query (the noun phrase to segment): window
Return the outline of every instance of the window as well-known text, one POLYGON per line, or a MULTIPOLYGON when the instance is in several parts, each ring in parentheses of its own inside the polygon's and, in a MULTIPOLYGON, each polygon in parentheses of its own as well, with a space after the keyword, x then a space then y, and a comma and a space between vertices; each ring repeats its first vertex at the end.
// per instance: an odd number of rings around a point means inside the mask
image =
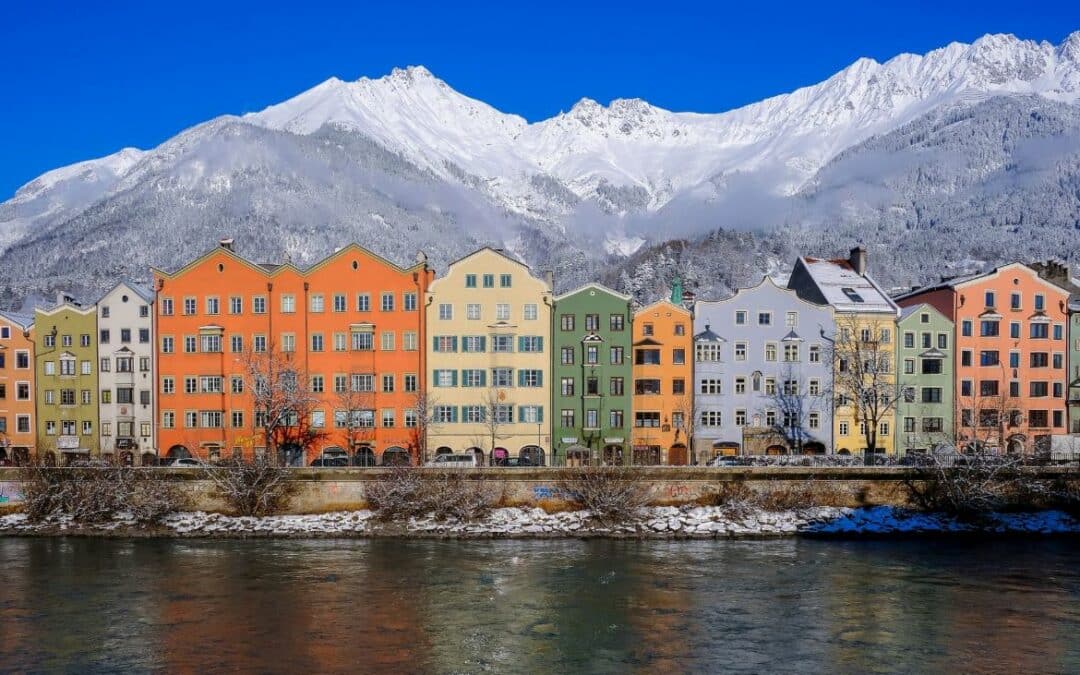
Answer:
POLYGON ((999 382, 996 380, 981 380, 979 383, 981 396, 997 396, 999 392, 999 382))
POLYGON ((512 278, 510 274, 500 274, 500 287, 505 288, 510 288, 512 284, 512 278))
POLYGON ((1062 353, 1055 353, 1052 355, 1053 363, 1053 369, 1062 369, 1064 356, 1062 353))
POLYGON ((686 363, 686 357, 684 348, 676 348, 672 350, 672 363, 676 365, 682 365, 686 363))
POLYGON ((845 295, 853 302, 860 303, 864 302, 864 300, 860 294, 856 292, 853 288, 847 287, 840 288, 845 295))
POLYGON ((1010 310, 1017 310, 1021 309, 1021 301, 1022 297, 1020 292, 1012 292, 1010 295, 1010 310))
POLYGON ((574 396, 575 394, 575 381, 573 377, 561 377, 560 387, 561 395, 565 397, 574 396))
POLYGON ((462 371, 462 387, 482 387, 486 386, 485 378, 486 372, 482 369, 466 369, 462 371))
POLYGON ((539 353, 543 352, 543 340, 542 336, 519 336, 519 351, 525 353, 539 353))
POLYGON ((635 365, 659 365, 661 362, 660 353, 660 349, 639 349, 641 348, 635 350, 635 365))
POLYGON ((197 340, 195 336, 184 336, 184 353, 195 353, 197 349, 197 340))
POLYGON ((267 298, 264 296, 253 296, 252 301, 253 313, 258 314, 265 314, 267 310, 267 298))
POLYGON ((775 362, 777 359, 777 345, 774 343, 766 343, 764 347, 764 360, 768 362, 775 362))
POLYGON ((596 396, 600 395, 600 378, 593 376, 585 378, 585 396, 596 396))
POLYGON ((922 387, 922 403, 942 403, 942 388, 938 387, 922 387))
POLYGON ((747 343, 742 341, 735 343, 734 350, 734 355, 735 361, 745 361, 747 357, 747 343))
POLYGON ((265 335, 253 335, 253 351, 258 353, 267 352, 267 339, 265 335))
POLYGON ((357 312, 366 312, 370 311, 370 294, 366 293, 361 293, 357 295, 357 312))
POLYGON ((418 348, 418 339, 416 331, 405 331, 403 334, 402 349, 406 351, 416 351, 418 348))
POLYGON ((477 280, 476 274, 465 274, 465 288, 476 288, 477 284, 476 282, 477 280))
POLYGON ((660 412, 634 412, 634 426, 638 428, 660 428, 660 412))
POLYGON ((746 409, 736 409, 734 415, 734 425, 741 427, 746 425, 746 409))
POLYGON ((357 351, 373 351, 374 347, 374 333, 367 331, 358 330, 351 333, 352 350, 357 351))
POLYGON ((1035 368, 1046 368, 1049 364, 1049 354, 1045 352, 1034 352, 1030 354, 1030 367, 1035 368))
POLYGON ((707 343, 703 342, 695 345, 695 357, 697 362, 717 362, 721 361, 721 352, 720 345, 715 343, 707 343))
POLYGON ((624 348, 620 346, 614 346, 609 348, 609 359, 611 365, 621 365, 624 361, 624 348))
POLYGON ((685 336, 685 324, 681 323, 674 324, 674 336, 685 336))
POLYGON ((295 352, 295 334, 291 333, 283 333, 281 336, 281 351, 287 353, 295 352))
POLYGON ((1048 427, 1048 416, 1046 410, 1030 410, 1028 414, 1029 416, 1029 426, 1039 428, 1044 428, 1048 427))
POLYGON ((927 332, 923 332, 921 335, 922 349, 932 349, 932 341, 933 337, 931 333, 927 332))
POLYGON ((609 394, 613 396, 623 396, 625 391, 624 384, 624 377, 611 377, 609 383, 609 394))
POLYGON ((599 323, 599 314, 585 314, 585 330, 589 332, 595 332, 600 330, 599 323))
POLYGON ((185 297, 183 300, 183 315, 195 315, 197 307, 196 297, 185 297))
POLYGON ((624 411, 620 409, 621 410, 611 410, 609 413, 609 426, 612 428, 623 428, 624 424, 624 411))
POLYGON ((995 366, 999 365, 999 352, 996 350, 985 350, 980 352, 980 366, 995 366))
POLYGON ((820 380, 816 379, 810 379, 808 385, 808 394, 811 396, 818 396, 822 393, 820 380))
POLYGON ((785 319, 785 326, 791 328, 795 328, 798 324, 798 313, 790 311, 786 312, 785 319))
POLYGON ((222 393, 223 379, 221 376, 201 376, 199 379, 201 393, 222 393))
POLYGON ((565 428, 575 428, 575 411, 572 409, 562 409, 560 415, 561 425, 565 428))
POLYGON ((482 284, 483 288, 494 288, 494 274, 483 274, 482 277, 482 284))
POLYGON ((199 414, 199 427, 204 428, 221 428, 223 415, 221 411, 201 411, 199 414))
POLYGON ((809 362, 814 363, 819 363, 821 360, 821 347, 817 345, 814 345, 809 348, 809 362))
MULTIPOLYGON (((92 374, 92 366, 91 361, 87 360, 82 360, 80 363, 80 371, 82 375, 88 375, 92 374)), ((130 358, 127 362, 129 365, 127 372, 131 372, 130 363, 130 358)))
POLYGON ((972 331, 973 325, 971 320, 966 319, 962 321, 961 330, 963 336, 968 337, 972 336, 972 331))
POLYGON ((573 365, 575 362, 575 349, 572 347, 562 347, 560 351, 560 363, 563 365, 573 365))
POLYGON ((492 386, 499 388, 511 387, 513 384, 513 368, 492 368, 492 386))
POLYGON ((321 313, 325 311, 325 305, 324 296, 321 294, 312 294, 309 298, 309 310, 313 313, 321 313))
POLYGON ((625 317, 621 314, 611 314, 609 318, 609 327, 611 331, 623 331, 625 326, 625 317))
POLYGON ((395 297, 393 293, 387 292, 383 292, 381 295, 380 307, 381 311, 385 312, 394 311, 395 307, 395 297))
POLYGON ((940 350, 948 350, 948 335, 945 333, 937 333, 937 348, 940 350))
POLYGON ((1034 309, 1037 311, 1045 311, 1045 297, 1042 293, 1037 293, 1034 297, 1034 309))
POLYGON ((708 378, 700 381, 699 386, 699 393, 704 394, 713 394, 718 395, 722 394, 722 380, 714 378, 708 378))
POLYGON ((1049 335, 1049 324, 1043 323, 1032 323, 1030 326, 1030 337, 1033 339, 1048 339, 1049 335))
POLYGON ((497 321, 506 321, 510 320, 511 313, 510 304, 506 303, 496 303, 496 315, 495 317, 497 321))
POLYGON ((771 325, 772 321, 771 322, 772 316, 771 312, 758 312, 758 325, 763 326, 767 326, 771 325))
POLYGON ((735 311, 735 325, 745 325, 747 321, 747 312, 743 310, 735 311))
POLYGON ((684 378, 675 378, 672 382, 672 393, 675 395, 681 395, 685 394, 686 387, 684 378))
POLYGON ((381 379, 382 383, 382 393, 393 393, 395 390, 396 377, 392 374, 384 374, 381 379))
POLYGON ((99 331, 99 342, 102 344, 109 344, 111 339, 111 333, 109 329, 103 329, 99 331))
POLYGON ((518 372, 518 386, 523 387, 542 387, 542 371, 538 369, 520 369, 518 372))
POLYGON ((736 394, 746 394, 746 377, 735 377, 735 385, 734 389, 736 394))
POLYGON ((560 327, 562 331, 571 331, 575 330, 575 315, 571 314, 562 314, 560 317, 560 327))
MULTIPOLYGON (((453 320, 453 308, 452 304, 444 303, 438 304, 438 316, 439 320, 453 320)), ((478 314, 479 306, 477 305, 471 305, 468 307, 476 307, 478 314)), ((468 318, 472 318, 470 315, 468 318)))
POLYGON ((168 316, 172 316, 174 312, 173 299, 171 298, 161 298, 160 305, 160 311, 161 315, 168 316))
POLYGON ((701 425, 705 427, 716 428, 721 427, 721 418, 722 416, 721 411, 715 411, 707 410, 702 412, 700 417, 701 425))
POLYGON ((464 336, 462 339, 462 351, 466 353, 482 353, 486 351, 486 336, 464 336))
POLYGON ((786 362, 797 362, 800 360, 799 355, 799 347, 798 343, 784 343, 784 354, 783 360, 786 362))
POLYGON ((1049 395, 1048 383, 1044 381, 1034 381, 1029 384, 1030 392, 1030 396, 1034 398, 1041 398, 1049 395))
POLYGON ((513 352, 513 335, 492 335, 492 352, 497 353, 509 353, 513 352))
POLYGON ((844 436, 849 436, 849 422, 843 421, 838 424, 839 435, 844 436))
POLYGON ((932 358, 925 358, 921 360, 921 374, 941 374, 943 371, 943 366, 942 359, 932 358))
POLYGON ((280 298, 280 311, 283 313, 295 313, 296 307, 295 296, 291 294, 283 294, 280 298))
POLYGON ((206 309, 206 314, 211 315, 215 315, 219 314, 220 305, 219 298, 213 296, 209 296, 205 299, 206 309))
POLYGON ((1063 335, 1064 327, 1060 324, 1055 324, 1053 327, 1053 340, 1063 340, 1063 335))
POLYGON ((229 314, 236 315, 242 314, 243 310, 243 298, 239 296, 230 296, 229 301, 229 314))
POLYGON ((528 303, 523 306, 523 316, 524 320, 538 320, 538 305, 534 303, 528 303))
POLYGON ((222 351, 221 346, 221 335, 201 335, 201 351, 205 353, 219 353, 222 351))
POLYGON ((413 292, 408 292, 403 294, 404 311, 416 311, 417 307, 417 294, 413 292))
POLYGON ((992 291, 985 291, 985 305, 987 308, 991 308, 995 307, 995 293, 992 291))
POLYGON ((457 371, 452 369, 435 369, 433 372, 433 385, 436 387, 453 387, 457 386, 457 371))
POLYGON ((915 374, 915 360, 910 358, 904 360, 904 374, 915 374))
POLYGON ((236 394, 240 394, 244 392, 244 381, 242 377, 234 375, 230 379, 230 387, 231 393, 236 394))
POLYGON ((586 348, 585 359, 585 363, 589 365, 595 365, 599 364, 599 345, 587 345, 586 348))
POLYGON ((961 365, 969 368, 972 364, 972 354, 971 350, 962 350, 961 355, 961 365))
POLYGON ((351 389, 352 392, 374 392, 374 376, 370 374, 352 374, 350 379, 351 389))
POLYGON ((980 335, 983 337, 995 337, 999 335, 999 321, 995 320, 982 320, 980 323, 980 335))

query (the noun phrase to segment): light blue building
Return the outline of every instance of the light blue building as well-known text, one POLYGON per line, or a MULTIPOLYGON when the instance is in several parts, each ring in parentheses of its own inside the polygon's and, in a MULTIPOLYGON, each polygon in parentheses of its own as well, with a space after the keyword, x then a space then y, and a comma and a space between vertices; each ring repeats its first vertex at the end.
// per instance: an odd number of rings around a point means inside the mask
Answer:
POLYGON ((792 290, 784 288, 765 276, 757 286, 737 291, 732 297, 721 301, 698 301, 695 306, 695 451, 701 463, 719 454, 818 453, 832 452, 831 363, 825 348, 836 327, 832 307, 803 300, 792 290))

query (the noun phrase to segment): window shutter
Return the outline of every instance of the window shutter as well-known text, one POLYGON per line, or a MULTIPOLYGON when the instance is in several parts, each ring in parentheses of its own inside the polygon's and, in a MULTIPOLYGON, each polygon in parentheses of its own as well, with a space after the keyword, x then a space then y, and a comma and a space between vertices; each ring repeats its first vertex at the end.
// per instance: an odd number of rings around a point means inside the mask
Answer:
POLYGON ((451 421, 454 423, 458 422, 459 416, 458 417, 459 412, 459 408, 455 406, 451 406, 451 421))
POLYGON ((518 336, 518 352, 522 352, 526 351, 526 341, 528 339, 524 336, 518 336))
POLYGON ((538 370, 537 372, 536 370, 537 376, 537 386, 541 387, 544 386, 543 379, 543 372, 542 370, 538 370))
POLYGON ((543 341, 543 336, 536 337, 537 348, 536 352, 543 352, 544 348, 543 341))
POLYGON ((486 336, 479 336, 479 352, 486 352, 486 336))
POLYGON ((486 370, 481 369, 480 371, 479 369, 480 377, 480 385, 481 387, 485 387, 487 386, 486 381, 486 370))
POLYGON ((438 336, 433 336, 432 341, 433 339, 432 345, 433 345, 432 349, 436 352, 439 351, 438 348, 438 343, 439 339, 438 336))
POLYGON ((453 335, 452 340, 452 349, 451 351, 456 353, 458 350, 458 337, 453 335))
POLYGON ((543 406, 536 406, 537 416, 537 422, 542 424, 543 420, 543 406))
POLYGON ((455 368, 455 370, 451 370, 452 377, 451 378, 452 386, 456 387, 458 383, 458 372, 455 368))
POLYGON ((525 387, 525 377, 526 371, 522 369, 523 370, 518 370, 518 387, 525 387))

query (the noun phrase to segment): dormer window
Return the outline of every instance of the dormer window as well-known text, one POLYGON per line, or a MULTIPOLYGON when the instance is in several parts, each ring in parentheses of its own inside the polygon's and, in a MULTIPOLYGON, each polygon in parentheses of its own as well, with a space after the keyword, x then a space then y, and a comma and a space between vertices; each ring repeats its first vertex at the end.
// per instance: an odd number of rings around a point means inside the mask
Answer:
POLYGON ((864 301, 861 295, 852 288, 848 287, 843 287, 841 290, 850 301, 857 303, 863 303, 864 301))

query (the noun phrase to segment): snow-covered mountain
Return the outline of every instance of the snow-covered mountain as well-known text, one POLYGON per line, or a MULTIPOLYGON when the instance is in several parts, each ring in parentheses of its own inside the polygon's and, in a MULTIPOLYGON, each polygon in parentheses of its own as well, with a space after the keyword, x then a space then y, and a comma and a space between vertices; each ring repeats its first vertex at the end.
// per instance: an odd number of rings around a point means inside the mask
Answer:
MULTIPOLYGON (((219 235, 233 235, 250 255, 311 260, 350 238, 404 261, 412 248, 427 248, 436 264, 480 243, 501 245, 532 263, 556 267, 565 281, 583 277, 647 246, 680 236, 696 240, 722 227, 794 238, 799 231, 819 231, 833 221, 851 223, 852 201, 837 197, 872 169, 869 160, 903 166, 926 159, 917 145, 854 153, 868 141, 924 121, 932 128, 945 111, 975 109, 994 97, 1047 103, 1063 124, 1034 123, 1030 135, 1073 134, 1071 111, 1080 100, 1080 31, 1058 45, 1020 40, 1010 35, 988 35, 969 45, 955 43, 922 56, 903 54, 883 63, 863 58, 823 82, 728 112, 709 114, 665 111, 638 99, 616 99, 606 106, 586 98, 553 118, 532 123, 457 92, 422 66, 398 69, 384 77, 346 82, 334 78, 279 104, 239 117, 227 116, 199 125, 148 151, 131 149, 43 174, 0 205, 0 283, 7 297, 69 285, 94 290, 119 273, 143 277, 146 264, 165 264, 198 253, 219 235), (151 247, 168 240, 167 251, 151 247)), ((977 164, 985 154, 984 138, 959 139, 955 152, 977 164)), ((923 194, 904 181, 894 198, 918 211, 923 194)), ((980 115, 1015 115, 1015 107, 989 106, 980 115)), ((1009 191, 1010 199, 1043 198, 1029 191, 1009 191)), ((860 203, 861 215, 892 212, 860 203)), ((1016 149, 1010 148, 994 161, 1008 161, 1016 149)), ((1070 155, 1058 167, 1072 167, 1070 155)))

